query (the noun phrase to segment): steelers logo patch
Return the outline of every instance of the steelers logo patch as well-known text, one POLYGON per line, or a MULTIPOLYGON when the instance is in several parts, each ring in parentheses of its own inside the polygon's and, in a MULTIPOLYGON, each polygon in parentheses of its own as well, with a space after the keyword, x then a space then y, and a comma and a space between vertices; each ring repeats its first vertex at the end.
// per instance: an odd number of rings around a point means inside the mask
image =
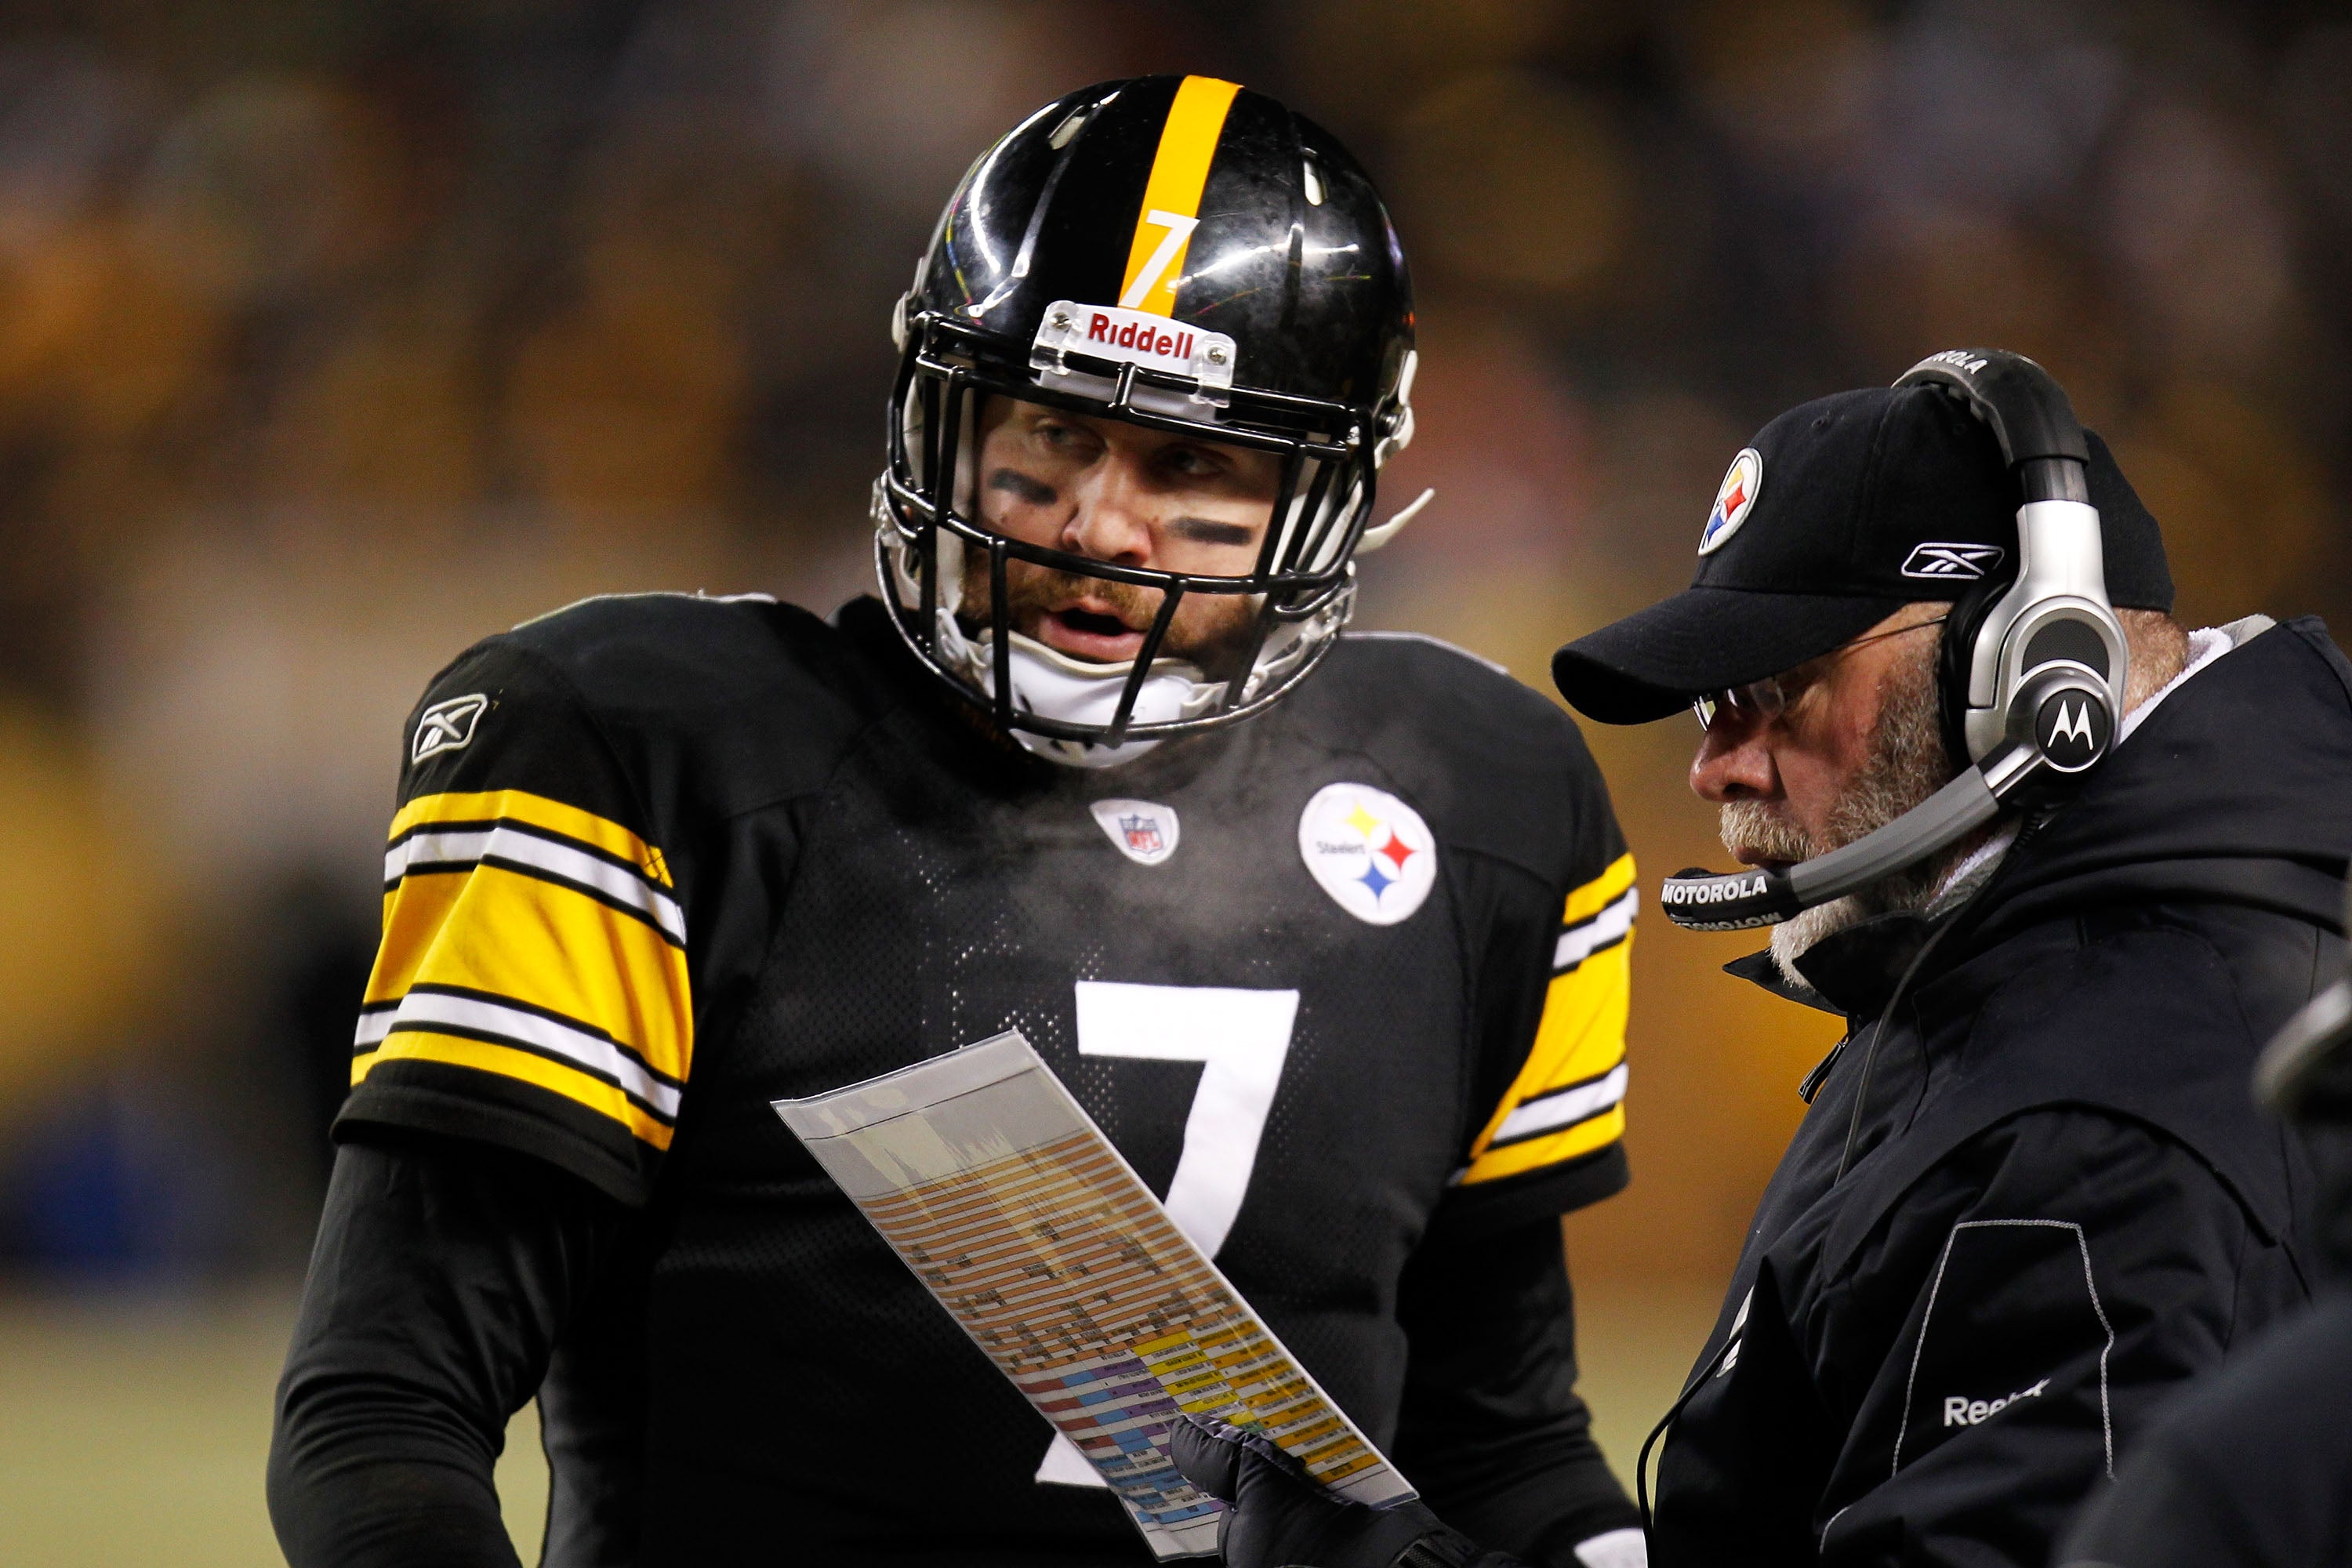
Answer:
POLYGON ((1760 489, 1762 475, 1761 454, 1753 447, 1743 448, 1735 458, 1724 478, 1702 533, 1697 553, 1706 556, 1727 542, 1751 512, 1760 489))
POLYGON ((1324 890, 1348 913, 1375 926, 1404 921, 1423 904, 1435 882, 1437 854, 1433 837, 1418 812, 1396 796, 1368 785, 1342 782, 1325 786, 1313 796, 1300 817, 1298 835, 1303 863, 1324 890))

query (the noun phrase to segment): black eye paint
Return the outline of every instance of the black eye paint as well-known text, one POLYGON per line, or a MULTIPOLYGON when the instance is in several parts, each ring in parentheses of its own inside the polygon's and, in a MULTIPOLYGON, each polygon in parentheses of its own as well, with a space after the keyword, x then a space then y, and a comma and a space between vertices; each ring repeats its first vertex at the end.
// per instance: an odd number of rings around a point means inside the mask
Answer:
POLYGON ((1246 546, 1255 542, 1255 531, 1248 525, 1220 521, 1192 516, 1184 516, 1174 520, 1170 525, 1171 532, 1190 542, 1214 545, 1246 546))
POLYGON ((987 481, 988 489, 1007 492, 1018 500, 1032 505, 1051 505, 1058 500, 1058 491, 1054 488, 1010 468, 1002 468, 991 472, 987 481))

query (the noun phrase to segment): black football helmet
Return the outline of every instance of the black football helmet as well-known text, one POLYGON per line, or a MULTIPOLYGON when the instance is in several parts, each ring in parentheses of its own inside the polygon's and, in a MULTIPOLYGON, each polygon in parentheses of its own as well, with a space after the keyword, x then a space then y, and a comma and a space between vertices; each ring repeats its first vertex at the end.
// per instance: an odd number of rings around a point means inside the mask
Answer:
POLYGON ((1411 437, 1413 321, 1405 261, 1384 206, 1363 170, 1332 136, 1270 98, 1218 79, 1184 76, 1113 81, 1072 93, 1033 114, 977 159, 950 200, 892 325, 902 356, 889 406, 887 468, 876 486, 877 567, 903 634, 922 663, 1034 749, 1072 763, 1237 720, 1275 701, 1318 663, 1351 612, 1354 553, 1385 540, 1418 506, 1369 531, 1379 467, 1411 437), (973 471, 979 400, 1003 395, 1278 454, 1281 488, 1255 570, 1244 576, 1213 576, 1118 565, 1002 536, 979 521, 973 471), (1004 581, 1008 559, 1161 590, 1158 613, 1136 658, 1125 666, 1082 666, 1011 632, 1004 581), (1258 605, 1248 658, 1226 679, 1157 657, 1181 599, 1191 594, 1247 595, 1258 605), (983 552, 994 593, 985 618, 961 612, 968 551, 983 552), (1037 691, 1083 689, 1076 699, 1039 701, 1037 691), (1016 654, 1037 673, 1020 679, 1016 654))

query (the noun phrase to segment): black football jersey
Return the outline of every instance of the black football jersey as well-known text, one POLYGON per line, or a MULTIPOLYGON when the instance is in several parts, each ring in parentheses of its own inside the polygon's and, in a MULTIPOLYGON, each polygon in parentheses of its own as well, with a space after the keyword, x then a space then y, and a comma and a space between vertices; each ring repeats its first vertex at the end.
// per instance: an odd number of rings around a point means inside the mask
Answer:
POLYGON ((1580 734, 1557 709, 1483 661, 1421 637, 1349 635, 1300 691, 1264 716, 1097 771, 1054 766, 1010 745, 912 664, 877 601, 854 601, 832 623, 771 601, 658 595, 592 600, 478 644, 438 677, 414 714, 386 863, 383 943, 360 1020, 343 1137, 374 1124, 488 1141, 553 1163, 630 1205, 636 1218, 541 1390, 557 1500, 551 1536, 592 1561, 598 1521, 626 1520, 645 1542, 613 1560, 732 1562, 744 1540, 820 1542, 876 1560, 945 1537, 1023 1561, 1144 1562, 1140 1543, 1107 1491, 1052 1483, 1051 1429, 975 1350, 780 1122, 769 1102, 825 1091, 1018 1027, 1279 1336, 1376 1442, 1394 1438, 1409 1345, 1396 1311, 1400 1274, 1425 1239, 1562 1213, 1619 1189, 1633 869, 1580 734))

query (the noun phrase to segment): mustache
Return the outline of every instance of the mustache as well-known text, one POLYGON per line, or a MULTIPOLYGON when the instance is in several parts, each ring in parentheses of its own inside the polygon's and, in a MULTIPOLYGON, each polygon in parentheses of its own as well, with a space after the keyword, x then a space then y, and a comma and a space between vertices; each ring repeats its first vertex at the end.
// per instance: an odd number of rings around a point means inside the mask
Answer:
MULTIPOLYGON (((1017 562, 1007 563, 1007 611, 1017 620, 1025 611, 1045 611, 1076 600, 1090 600, 1104 606, 1136 631, 1148 628, 1158 613, 1163 595, 1159 589, 1017 562)), ((967 603, 973 614, 986 615, 992 606, 991 583, 983 563, 968 573, 967 603)))
POLYGON ((1763 860, 1794 863, 1827 851, 1800 826, 1782 816, 1772 804, 1756 800, 1738 800, 1726 803, 1720 808, 1719 834, 1725 847, 1736 857, 1749 855, 1763 860))

